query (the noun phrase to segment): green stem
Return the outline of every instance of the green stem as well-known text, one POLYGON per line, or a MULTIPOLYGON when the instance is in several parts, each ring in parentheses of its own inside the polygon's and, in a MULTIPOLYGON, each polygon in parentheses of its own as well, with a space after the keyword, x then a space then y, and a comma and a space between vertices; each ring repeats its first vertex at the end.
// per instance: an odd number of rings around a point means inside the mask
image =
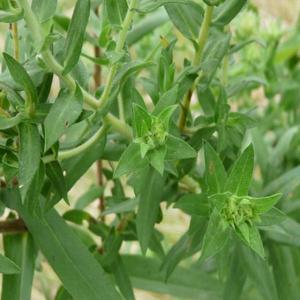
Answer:
POLYGON ((212 19, 214 8, 214 6, 207 6, 206 9, 204 19, 202 24, 201 27, 198 38, 198 48, 195 54, 193 64, 196 65, 200 64, 201 62, 203 51, 208 38, 209 30, 212 19))
POLYGON ((43 37, 42 39, 41 29, 40 25, 27 0, 18 0, 19 3, 22 8, 23 8, 24 12, 24 18, 27 25, 29 29, 30 29, 32 33, 32 37, 34 41, 34 44, 37 50, 41 50, 39 49, 42 47, 43 37))
MULTIPOLYGON (((119 35, 115 51, 118 53, 122 51, 124 47, 126 40, 127 35, 133 18, 135 12, 134 9, 136 8, 138 0, 131 0, 126 16, 122 24, 122 28, 119 35)), ((99 106, 99 110, 105 107, 109 99, 109 96, 111 92, 113 85, 113 80, 117 72, 118 68, 118 64, 114 63, 110 68, 108 75, 107 82, 104 90, 100 98, 99 106)))
MULTIPOLYGON (((58 160, 65 160, 71 158, 80 154, 91 147, 102 137, 103 137, 107 130, 107 126, 103 126, 90 138, 84 143, 79 146, 72 149, 67 150, 59 151, 57 157, 58 160)), ((43 157, 43 163, 48 163, 56 159, 54 155, 50 155, 43 157)))
POLYGON ((120 120, 113 115, 111 114, 107 114, 104 118, 104 123, 105 123, 111 126, 111 128, 118 132, 122 135, 129 140, 132 140, 133 136, 132 130, 130 126, 120 120))
MULTIPOLYGON (((198 48, 196 52, 194 57, 193 64, 196 66, 200 64, 202 59, 203 51, 206 44, 208 38, 209 30, 212 19, 214 7, 212 6, 207 6, 206 9, 204 19, 201 26, 198 39, 198 48)), ((187 94, 186 94, 183 102, 178 124, 179 128, 181 131, 184 129, 186 122, 187 117, 189 110, 192 95, 195 88, 195 83, 187 94)))

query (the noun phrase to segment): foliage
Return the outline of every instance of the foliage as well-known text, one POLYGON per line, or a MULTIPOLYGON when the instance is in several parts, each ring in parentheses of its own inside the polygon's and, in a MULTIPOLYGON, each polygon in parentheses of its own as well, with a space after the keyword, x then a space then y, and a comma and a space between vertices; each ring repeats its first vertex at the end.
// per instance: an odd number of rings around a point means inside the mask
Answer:
POLYGON ((57 0, 2 0, 0 4, 0 22, 8 28, 1 60, 0 89, 0 137, 1 213, 5 219, 0 225, 3 235, 4 253, 0 255, 0 271, 3 275, 2 299, 31 300, 32 281, 42 270, 41 261, 46 260, 62 283, 54 296, 45 291, 45 299, 100 300, 135 299, 134 288, 169 294, 176 299, 265 299, 299 299, 300 269, 299 158, 300 24, 286 31, 279 23, 273 22, 262 28, 259 10, 245 0, 77 0, 70 18, 57 0), (164 222, 166 212, 178 209, 191 220, 185 233, 171 246, 165 241, 169 238, 155 225, 164 222), (95 183, 75 201, 69 197, 70 191, 95 163, 99 169, 95 183), (140 245, 134 254, 127 252, 126 245, 140 245), (259 90, 263 95, 258 102, 254 96, 259 90), (24 222, 23 229, 10 226, 24 222), (60 209, 63 200, 67 210, 60 209))

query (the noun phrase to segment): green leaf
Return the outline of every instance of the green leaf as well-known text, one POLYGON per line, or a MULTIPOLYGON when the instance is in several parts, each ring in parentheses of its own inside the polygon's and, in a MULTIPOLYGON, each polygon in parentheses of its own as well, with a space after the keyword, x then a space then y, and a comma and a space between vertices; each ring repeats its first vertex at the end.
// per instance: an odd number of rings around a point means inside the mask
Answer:
POLYGON ((32 80, 23 66, 17 61, 12 57, 6 53, 2 53, 10 73, 12 77, 17 84, 21 85, 24 90, 26 94, 26 106, 29 108, 34 108, 37 103, 38 98, 36 89, 32 80))
POLYGON ((93 219, 89 213, 85 211, 77 209, 67 210, 63 215, 63 218, 66 220, 76 224, 81 225, 83 224, 83 221, 87 221, 88 223, 93 219))
POLYGON ((66 90, 62 90, 59 94, 44 122, 45 130, 45 152, 63 135, 67 128, 75 122, 80 115, 82 111, 83 99, 81 91, 78 85, 75 93, 70 92, 66 90))
POLYGON ((231 258, 230 266, 224 288, 223 295, 223 300, 237 300, 241 299, 241 294, 247 277, 246 275, 246 271, 244 267, 243 260, 241 253, 240 254, 239 248, 236 247, 236 248, 231 258))
POLYGON ((161 26, 169 20, 168 16, 165 11, 158 10, 158 11, 145 17, 140 20, 142 21, 137 22, 132 30, 128 33, 127 38, 127 42, 128 46, 130 46, 136 43, 140 40, 145 36, 153 32, 156 28, 161 26))
POLYGON ((209 206, 207 200, 207 196, 203 194, 187 194, 182 197, 175 203, 174 208, 180 209, 181 210, 190 215, 207 216, 209 215, 209 206))
POLYGON ((201 249, 202 241, 203 241, 203 237, 205 233, 207 225, 207 218, 197 216, 193 215, 190 223, 189 228, 171 248, 165 258, 161 267, 161 269, 165 274, 165 279, 168 279, 182 259, 186 258, 194 254, 201 249))
POLYGON ((155 222, 156 222, 159 211, 160 202, 163 189, 164 181, 161 175, 156 171, 152 168, 147 168, 143 173, 139 180, 140 180, 142 185, 138 195, 139 199, 139 204, 136 223, 137 229, 138 239, 140 243, 142 251, 145 254, 149 245, 153 231, 155 222))
POLYGON ((166 143, 167 149, 167 153, 165 159, 168 160, 178 160, 183 159, 194 158, 197 156, 197 152, 187 143, 183 140, 172 135, 168 135, 166 143))
POLYGON ((175 111, 178 107, 178 105, 172 105, 163 109, 158 115, 159 120, 163 123, 165 130, 168 131, 169 127, 170 120, 175 111))
POLYGON ((273 207, 268 211, 260 216, 260 220, 261 219, 258 223, 259 226, 268 226, 275 225, 281 223, 286 220, 287 216, 287 215, 275 207, 273 207))
POLYGON ((46 165, 46 172, 47 176, 50 180, 54 189, 55 189, 61 198, 62 198, 68 203, 67 187, 66 184, 65 179, 63 175, 63 171, 58 161, 54 161, 47 164, 46 165))
POLYGON ((0 254, 0 273, 7 274, 15 274, 20 273, 20 267, 13 262, 13 261, 6 257, 0 254))
POLYGON ((243 196, 248 194, 249 187, 252 179, 252 175, 254 166, 254 152, 253 147, 251 144, 242 154, 233 166, 225 185, 225 191, 229 191, 238 196, 243 196))
POLYGON ((265 259, 265 254, 263 245, 258 229, 253 225, 251 225, 247 223, 243 223, 239 225, 238 225, 235 231, 236 232, 238 237, 249 247, 258 254, 261 258, 265 259))
POLYGON ((252 203, 254 204, 255 210, 259 213, 263 213, 267 212, 279 201, 282 196, 282 194, 277 194, 270 196, 266 197, 254 198, 250 198, 252 203))
POLYGON ((279 299, 284 299, 297 300, 299 296, 300 292, 300 288, 299 288, 297 272, 298 272, 297 267, 294 262, 292 253, 291 248, 278 245, 274 244, 271 244, 270 249, 270 256, 278 294, 279 299))
POLYGON ((218 293, 221 289, 220 281, 214 278, 208 274, 203 272, 197 268, 188 268, 178 267, 166 282, 163 272, 160 269, 161 262, 153 258, 145 257, 135 255, 127 255, 122 256, 125 266, 131 279, 132 283, 135 288, 153 292, 172 295, 177 298, 201 300, 204 299, 215 300, 220 299, 218 293))
POLYGON ((164 161, 166 154, 166 147, 164 146, 162 146, 158 148, 153 150, 148 153, 147 158, 149 158, 150 164, 162 175, 163 175, 164 169, 164 161))
POLYGON ((128 147, 123 153, 121 157, 117 167, 114 173, 114 177, 117 178, 128 173, 137 171, 146 167, 147 165, 147 160, 141 158, 140 145, 136 143, 131 143, 128 147))
POLYGON ((215 111, 216 103, 215 97, 210 88, 202 89, 201 90, 200 85, 198 85, 197 88, 197 97, 203 111, 206 115, 214 115, 215 111))
POLYGON ((55 296, 55 300, 73 300, 72 296, 71 296, 63 286, 61 286, 58 290, 55 296))
POLYGON ((264 260, 259 257, 256 253, 245 247, 240 248, 243 259, 243 264, 249 278, 253 283, 254 285, 259 291, 262 296, 262 299, 267 300, 278 300, 278 297, 274 280, 272 272, 271 272, 269 264, 264 260))
POLYGON ((149 113, 139 105, 138 104, 134 104, 133 107, 133 123, 134 133, 136 137, 140 137, 144 135, 146 131, 150 130, 152 122, 152 119, 149 113))
POLYGON ((214 209, 210 217, 207 229, 204 237, 200 260, 203 261, 208 258, 215 255, 221 251, 225 246, 228 240, 229 236, 229 228, 227 224, 223 221, 219 213, 216 209, 214 209))
POLYGON ((225 2, 216 9, 215 16, 212 23, 222 26, 229 24, 243 8, 247 2, 247 0, 226 0, 225 2))
POLYGON ((4 10, 0 10, 0 22, 3 23, 13 23, 18 21, 22 19, 24 14, 24 10, 20 7, 16 8, 10 7, 11 8, 5 11, 4 10))
POLYGON ((161 112, 166 108, 170 106, 172 106, 177 103, 178 89, 178 85, 176 85, 163 94, 155 106, 155 107, 152 113, 153 115, 157 115, 161 112))
POLYGON ((73 296, 74 300, 97 300, 101 299, 114 300, 119 300, 121 299, 114 287, 112 282, 104 272, 101 266, 79 239, 74 232, 64 221, 53 208, 46 213, 41 215, 37 212, 28 211, 21 203, 17 190, 1 190, 0 192, 0 198, 7 205, 16 209, 24 221, 26 225, 43 254, 69 293, 73 296))
MULTIPOLYGON (((64 171, 65 177, 65 181, 67 186, 67 190, 70 190, 74 185, 88 170, 95 161, 102 158, 106 141, 106 136, 103 136, 100 140, 96 142, 93 146, 88 149, 75 157, 62 161, 61 164, 64 171)), ((45 210, 49 209, 53 207, 61 198, 55 194, 55 196, 48 201, 45 210)))
POLYGON ((286 219, 278 224, 266 227, 261 227, 265 232, 269 239, 286 245, 292 245, 290 246, 300 247, 300 224, 291 218, 287 217, 286 218, 286 219))
POLYGON ((230 40, 231 36, 230 34, 217 31, 214 31, 210 36, 204 50, 203 55, 201 66, 201 69, 203 73, 203 77, 200 82, 201 90, 206 90, 208 86, 211 82, 224 57, 227 53, 229 49, 230 45, 230 40))
POLYGON ((21 123, 19 126, 20 146, 19 159, 19 184, 22 197, 24 201, 31 183, 39 167, 41 154, 41 150, 40 137, 38 129, 36 125, 28 123, 21 123))
POLYGON ((2 292, 1 299, 4 300, 32 300, 31 295, 32 285, 35 268, 35 262, 37 255, 37 249, 33 241, 32 236, 28 233, 21 233, 23 234, 8 235, 4 235, 3 239, 5 255, 13 261, 20 266, 20 273, 12 275, 4 275, 2 285, 2 292))
POLYGON ((42 188, 44 184, 45 172, 44 164, 41 161, 38 169, 35 174, 27 192, 24 202, 24 206, 26 207, 30 210, 32 210, 37 209, 35 208, 39 206, 40 199, 40 195, 42 188))
POLYGON ((196 40, 198 35, 199 30, 203 19, 204 12, 202 7, 198 4, 194 2, 187 2, 187 4, 181 4, 175 3, 165 4, 164 6, 171 20, 178 30, 187 38, 192 40, 196 40))
POLYGON ((225 170, 224 166, 221 160, 216 152, 209 143, 206 143, 204 147, 205 159, 205 176, 208 187, 209 193, 210 195, 224 192, 224 186, 227 178, 227 174, 225 170))
POLYGON ((32 9, 38 18, 40 23, 46 22, 48 20, 52 17, 54 16, 56 10, 57 4, 57 0, 33 0, 31 6, 32 9))
POLYGON ((139 203, 139 199, 137 198, 133 198, 128 200, 122 201, 123 202, 111 206, 106 209, 105 210, 105 211, 101 213, 102 216, 112 214, 117 214, 129 212, 134 211, 138 204, 139 203))
POLYGON ((137 11, 141 13, 149 13, 155 10, 164 5, 169 4, 175 4, 192 5, 193 1, 189 0, 157 0, 153 1, 143 1, 139 7, 138 7, 137 11))
POLYGON ((90 0, 77 0, 72 17, 71 22, 68 29, 66 40, 64 48, 64 67, 63 74, 66 74, 70 72, 78 62, 79 60, 85 36, 86 29, 88 22, 90 11, 90 0))
POLYGON ((24 115, 21 113, 19 113, 15 116, 10 118, 0 117, 0 130, 5 130, 14 127, 24 120, 24 115))
POLYGON ((111 268, 117 285, 120 291, 126 300, 135 300, 135 298, 131 282, 127 271, 122 258, 119 254, 116 259, 113 262, 110 267, 111 268))
POLYGON ((287 171, 281 175, 277 178, 268 183, 264 188, 262 192, 263 195, 268 195, 273 193, 280 192, 284 193, 293 191, 296 185, 297 186, 298 185, 298 181, 300 173, 300 166, 297 166, 287 171))
POLYGON ((125 0, 104 0, 104 3, 105 11, 108 17, 109 22, 113 25, 121 26, 122 23, 124 18, 125 18, 128 8, 127 1, 125 0))
POLYGON ((0 88, 4 93, 5 91, 6 96, 8 100, 15 108, 19 107, 23 107, 24 105, 24 99, 10 86, 7 83, 3 82, 0 81, 0 88))
POLYGON ((93 185, 77 200, 75 205, 75 209, 83 209, 85 208, 96 199, 100 197, 103 194, 104 190, 102 186, 95 186, 93 185))

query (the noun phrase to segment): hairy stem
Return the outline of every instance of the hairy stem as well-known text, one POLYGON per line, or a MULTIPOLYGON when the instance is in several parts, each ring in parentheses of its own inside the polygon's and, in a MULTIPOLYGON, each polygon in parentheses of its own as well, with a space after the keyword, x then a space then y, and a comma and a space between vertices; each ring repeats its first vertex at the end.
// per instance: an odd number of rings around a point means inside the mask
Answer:
MULTIPOLYGON (((207 6, 206 9, 204 19, 201 26, 198 39, 198 48, 196 52, 194 57, 193 64, 196 66, 200 64, 202 59, 203 51, 208 38, 209 30, 212 19, 214 6, 207 6)), ((178 125, 180 130, 183 131, 186 123, 186 121, 188 114, 192 96, 195 88, 195 84, 193 86, 185 96, 182 106, 178 125)))

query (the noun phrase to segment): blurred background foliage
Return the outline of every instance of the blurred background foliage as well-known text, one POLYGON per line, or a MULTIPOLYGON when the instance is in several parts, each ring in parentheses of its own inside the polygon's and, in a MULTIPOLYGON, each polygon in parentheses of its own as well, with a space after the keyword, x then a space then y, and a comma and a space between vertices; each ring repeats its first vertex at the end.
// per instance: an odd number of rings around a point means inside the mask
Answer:
MULTIPOLYGON (((234 21, 230 29, 233 35, 233 44, 247 44, 239 53, 235 61, 229 61, 229 68, 228 81, 232 90, 238 97, 231 98, 230 103, 233 110, 241 110, 249 112, 256 121, 256 126, 247 133, 254 143, 258 165, 255 171, 255 182, 253 186, 253 193, 258 192, 268 194, 276 192, 280 190, 287 193, 284 210, 300 222, 300 171, 297 167, 300 163, 300 132, 299 128, 300 114, 300 22, 299 14, 300 8, 300 0, 251 0, 247 6, 234 21), (237 81, 243 76, 243 82, 237 81)), ((175 51, 175 61, 178 68, 182 65, 183 59, 193 53, 192 45, 187 43, 180 33, 169 24, 165 23, 151 35, 144 37, 138 45, 132 49, 134 56, 143 58, 149 54, 149 50, 160 44, 160 35, 167 39, 172 39, 175 35, 178 40, 175 51)), ((189 222, 189 217, 175 209, 168 209, 164 207, 165 217, 162 223, 157 226, 165 235, 164 246, 168 250, 186 230, 189 222)), ((37 300, 43 299, 48 300, 52 299, 59 285, 59 280, 41 256, 39 262, 39 270, 36 274, 32 299, 37 300)), ((93 167, 76 185, 70 193, 71 203, 78 199, 88 187, 96 184, 96 167, 93 167)), ((177 299, 174 297, 136 290, 137 299, 149 300, 162 299, 177 299)), ((71 16, 75 1, 71 0, 59 1, 60 7, 58 11, 71 16)), ((4 41, 7 37, 8 25, 0 24, 0 50, 3 51, 4 41)), ((137 243, 126 243, 123 248, 123 253, 136 253, 139 249, 137 243)), ((97 215, 97 209, 96 205, 88 207, 91 214, 97 215)), ((58 208, 63 212, 67 207, 61 201, 58 208)), ((110 196, 110 184, 108 183, 105 195, 110 196)), ((198 104, 195 99, 192 105, 196 109, 198 104)), ((92 53, 93 49, 85 49, 86 53, 92 53)), ((131 195, 132 191, 128 189, 127 194, 131 195)))

